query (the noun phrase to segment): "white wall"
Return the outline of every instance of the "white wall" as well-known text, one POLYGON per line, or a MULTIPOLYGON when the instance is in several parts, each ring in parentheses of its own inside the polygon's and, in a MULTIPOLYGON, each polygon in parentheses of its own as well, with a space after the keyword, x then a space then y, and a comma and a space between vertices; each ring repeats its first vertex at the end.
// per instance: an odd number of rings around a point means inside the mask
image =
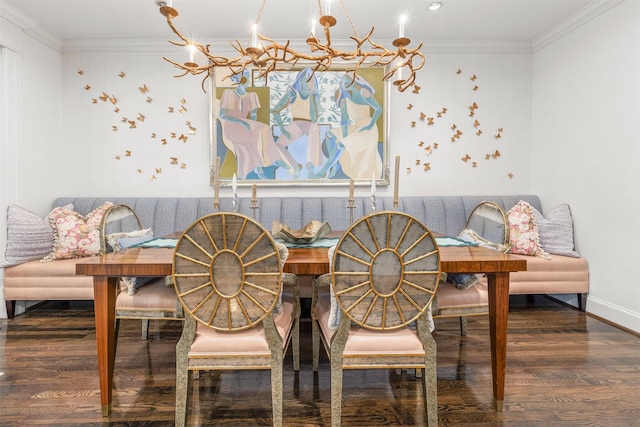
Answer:
POLYGON ((431 54, 427 53, 427 62, 419 77, 420 93, 415 94, 408 90, 401 94, 392 91, 390 147, 392 168, 395 155, 401 155, 400 193, 408 195, 523 194, 529 191, 530 108, 531 86, 531 56, 526 54, 431 54), (433 127, 418 119, 421 112, 434 119, 433 127), (426 146, 437 146, 428 157, 423 147, 417 146, 423 140, 426 146), (424 166, 415 165, 417 159, 430 163, 431 170, 425 173, 424 166), (452 135, 458 130, 462 131, 460 138, 452 142, 452 135), (478 106, 472 118, 470 108, 474 103, 478 106), (501 155, 486 159, 487 154, 496 154, 497 149, 501 155), (447 112, 438 119, 437 114, 444 108, 447 112), (466 163, 461 159, 468 154, 471 158, 466 163), (499 127, 504 129, 496 139, 499 127), (411 167, 411 173, 406 173, 406 167, 411 167), (411 127, 412 121, 416 121, 416 127, 411 127), (409 104, 414 106, 408 111, 409 104))
POLYGON ((175 68, 162 59, 161 53, 63 54, 62 77, 63 96, 62 105, 62 144, 59 168, 64 171, 61 195, 82 196, 100 195, 201 196, 210 194, 209 177, 209 118, 208 95, 201 90, 200 79, 174 79, 175 68), (188 120, 196 130, 195 135, 189 134, 188 120), (108 99, 101 99, 104 93, 115 100, 115 104, 108 99), (182 134, 188 138, 185 142, 179 139, 182 134), (177 159, 177 164, 171 164, 172 157, 177 159), (140 87, 149 89, 143 94, 140 87), (133 129, 130 120, 136 124, 133 129))
MULTIPOLYGON (((173 78, 177 71, 157 53, 124 52, 120 53, 63 53, 62 79, 63 95, 60 169, 64 171, 62 192, 67 195, 165 195, 206 196, 212 193, 209 183, 209 96, 202 91, 200 77, 173 78), (187 119, 197 130, 196 135, 188 135, 187 144, 169 136, 173 131, 179 136, 187 130, 187 119), (98 97, 104 92, 118 99, 115 105, 98 97), (171 156, 186 164, 186 170, 170 163, 171 156), (184 98, 188 112, 184 115, 177 112, 184 98), (135 130, 123 121, 125 117, 136 122, 135 130), (138 91, 144 84, 150 89, 145 95, 138 91), (141 112, 145 117, 144 122, 135 119, 141 112), (162 146, 161 138, 167 138, 167 144, 162 146), (131 157, 125 157, 126 150, 131 151, 131 157)), ((526 193, 529 187, 531 56, 522 54, 502 55, 498 54, 480 55, 461 54, 457 55, 428 55, 428 63, 419 75, 420 93, 416 94, 409 90, 401 94, 391 88, 389 138, 392 177, 395 155, 401 155, 400 192, 405 195, 439 194, 503 194, 526 193), (453 123, 464 133, 456 142, 451 142, 453 123), (420 119, 420 112, 435 119, 432 127, 420 119), (469 105, 479 105, 474 117, 469 117, 469 105), (497 149, 501 156, 485 160, 486 154, 494 154, 497 149), (428 156, 424 147, 438 145, 428 156), (429 162, 432 170, 424 172, 423 162, 429 162), (499 140, 495 136, 499 127, 504 129, 499 140), (460 159, 467 154, 473 158, 465 163, 460 159), (437 119, 437 114, 444 107, 448 111, 437 119), (481 123, 478 127, 473 126, 476 119, 481 123)), ((345 187, 303 187, 295 190, 301 195, 334 195, 347 193, 345 187)), ((261 195, 284 194, 284 188, 260 186, 261 195)), ((379 195, 391 194, 393 186, 379 188, 379 195)), ((366 194, 368 187, 356 190, 366 194)), ((240 192, 248 194, 249 190, 241 188, 240 192)))
MULTIPOLYGON (((2 130, 0 134, 0 177, 2 181, 0 199, 0 231, 0 247, 4 248, 6 244, 6 209, 8 204, 18 204, 43 214, 47 212, 51 204, 51 195, 59 191, 59 172, 57 159, 60 146, 60 91, 61 79, 60 68, 61 60, 59 52, 31 36, 20 27, 21 20, 12 15, 13 21, 1 17, 0 43, 2 47, 2 90, 0 97, 2 103, 0 123, 2 130)), ((6 317, 3 303, 0 309, 0 317, 6 317)), ((20 303, 17 312, 23 308, 20 303)), ((0 281, 0 293, 3 288, 0 281)), ((4 251, 0 259, 4 259, 4 251)))
POLYGON ((636 331, 640 331, 640 287, 635 272, 629 267, 636 265, 640 257, 639 199, 640 161, 639 151, 640 143, 640 1, 627 0, 533 55, 533 127, 531 153, 531 190, 542 197, 543 205, 549 209, 562 202, 568 202, 573 210, 578 251, 588 259, 590 266, 590 288, 587 311, 636 331))

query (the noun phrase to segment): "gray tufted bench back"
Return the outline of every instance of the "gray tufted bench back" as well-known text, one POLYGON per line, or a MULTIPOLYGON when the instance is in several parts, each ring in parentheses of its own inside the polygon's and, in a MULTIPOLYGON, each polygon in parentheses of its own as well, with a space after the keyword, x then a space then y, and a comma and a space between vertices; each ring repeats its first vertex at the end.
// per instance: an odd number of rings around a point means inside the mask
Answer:
MULTIPOLYGON (((76 211, 86 215, 106 201, 129 205, 138 215, 145 229, 151 227, 157 237, 184 230, 200 217, 213 212, 213 198, 199 197, 59 197, 53 203, 52 208, 72 203, 76 211)), ((410 196, 400 198, 398 209, 417 218, 433 231, 455 236, 463 229, 467 218, 475 206, 482 201, 493 201, 506 210, 510 208, 520 200, 526 200, 542 213, 539 197, 532 195, 509 195, 507 196, 410 196)), ((333 230, 345 230, 349 224, 348 201, 346 197, 265 197, 258 200, 257 220, 270 230, 274 219, 296 230, 313 220, 328 221, 333 230)), ((371 200, 367 197, 357 197, 354 204, 353 220, 371 212, 371 200)), ((392 197, 377 197, 376 202, 376 211, 394 210, 392 197)), ((250 198, 240 198, 238 211, 253 217, 250 198)), ((220 211, 232 211, 232 203, 229 198, 220 199, 220 211)))

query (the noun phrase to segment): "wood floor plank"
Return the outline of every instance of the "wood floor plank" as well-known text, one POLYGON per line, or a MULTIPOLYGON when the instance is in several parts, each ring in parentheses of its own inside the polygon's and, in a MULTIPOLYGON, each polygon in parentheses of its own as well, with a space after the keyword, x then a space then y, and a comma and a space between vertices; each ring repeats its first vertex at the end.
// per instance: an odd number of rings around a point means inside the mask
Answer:
MULTIPOLYGON (((456 426, 637 426, 640 418, 640 337, 538 295, 534 298, 512 297, 508 335, 505 412, 498 413, 492 407, 488 322, 486 318, 469 318, 468 336, 460 337, 458 319, 437 319, 439 426, 456 426)), ((175 397, 175 347, 180 334, 180 324, 173 321, 151 321, 149 341, 140 340, 140 321, 122 321, 116 356, 112 416, 101 417, 92 302, 47 302, 12 320, 0 320, 0 426, 167 426, 173 424, 175 397)), ((413 372, 389 370, 345 370, 342 426, 424 425, 422 390, 413 372)), ((270 376, 267 370, 202 374, 194 383, 189 411, 189 423, 193 426, 271 426, 270 376)), ((294 375, 290 353, 286 358, 284 374, 284 421, 286 426, 326 426, 330 424, 329 364, 323 355, 320 373, 315 376, 311 369, 310 322, 304 321, 301 333, 301 372, 294 375)))

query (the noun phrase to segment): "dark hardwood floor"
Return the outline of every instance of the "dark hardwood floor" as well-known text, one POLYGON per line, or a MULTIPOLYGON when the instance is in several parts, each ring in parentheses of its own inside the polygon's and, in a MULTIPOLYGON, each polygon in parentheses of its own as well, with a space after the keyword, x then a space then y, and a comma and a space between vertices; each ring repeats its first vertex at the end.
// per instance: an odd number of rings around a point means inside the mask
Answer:
MULTIPOLYGON (((491 407, 492 391, 487 318, 470 318, 468 337, 460 337, 457 318, 437 320, 439 426, 640 426, 640 338, 546 298, 538 296, 533 298, 512 297, 509 324, 505 411, 497 412, 491 407)), ((175 345, 179 336, 179 322, 163 321, 151 322, 149 341, 140 340, 140 322, 122 321, 116 359, 112 416, 101 417, 92 302, 48 302, 10 321, 0 319, 0 426, 170 426, 174 420, 175 345)), ((342 426, 423 425, 423 408, 420 384, 412 373, 383 370, 345 371, 342 426)), ((270 378, 268 371, 242 371, 236 373, 204 374, 195 382, 189 414, 190 425, 258 426, 271 424, 270 378)), ((322 359, 321 372, 315 378, 311 369, 310 341, 310 322, 302 323, 301 373, 294 376, 290 354, 286 362, 284 378, 284 417, 286 426, 330 426, 329 369, 327 359, 322 359)))

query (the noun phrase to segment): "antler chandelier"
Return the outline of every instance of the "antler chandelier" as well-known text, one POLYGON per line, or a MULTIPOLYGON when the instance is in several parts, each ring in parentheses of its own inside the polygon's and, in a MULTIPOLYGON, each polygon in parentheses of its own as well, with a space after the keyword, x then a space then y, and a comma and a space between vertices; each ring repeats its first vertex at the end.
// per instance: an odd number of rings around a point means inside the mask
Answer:
POLYGON ((382 45, 371 40, 374 28, 363 38, 358 37, 343 0, 339 1, 351 25, 353 32, 351 39, 356 43, 352 51, 345 51, 332 47, 330 29, 338 22, 330 13, 331 0, 324 0, 324 10, 321 4, 321 0, 317 0, 320 16, 318 22, 324 31, 325 41, 321 42, 315 35, 315 23, 311 29, 311 36, 305 40, 311 53, 300 52, 291 47, 289 40, 282 43, 257 32, 257 25, 267 0, 263 0, 260 11, 253 27, 250 44, 245 46, 238 40, 230 43, 238 55, 232 58, 214 54, 210 46, 199 43, 184 36, 174 25, 174 19, 178 17, 178 11, 172 7, 172 0, 158 1, 161 6, 160 13, 166 17, 168 25, 181 41, 169 41, 174 45, 190 48, 189 62, 181 63, 163 58, 184 72, 176 77, 204 74, 203 85, 217 67, 225 67, 234 74, 243 72, 247 67, 256 68, 261 77, 266 77, 269 72, 282 68, 289 68, 299 63, 312 66, 313 72, 329 70, 335 61, 347 66, 346 71, 353 73, 354 80, 361 66, 388 66, 383 80, 391 80, 401 93, 415 84, 416 74, 425 64, 425 56, 420 51, 422 42, 415 48, 409 49, 410 40, 404 36, 404 22, 400 23, 399 37, 392 41, 395 50, 391 51, 382 45), (208 63, 201 65, 195 62, 195 52, 199 52, 206 57, 208 63))

